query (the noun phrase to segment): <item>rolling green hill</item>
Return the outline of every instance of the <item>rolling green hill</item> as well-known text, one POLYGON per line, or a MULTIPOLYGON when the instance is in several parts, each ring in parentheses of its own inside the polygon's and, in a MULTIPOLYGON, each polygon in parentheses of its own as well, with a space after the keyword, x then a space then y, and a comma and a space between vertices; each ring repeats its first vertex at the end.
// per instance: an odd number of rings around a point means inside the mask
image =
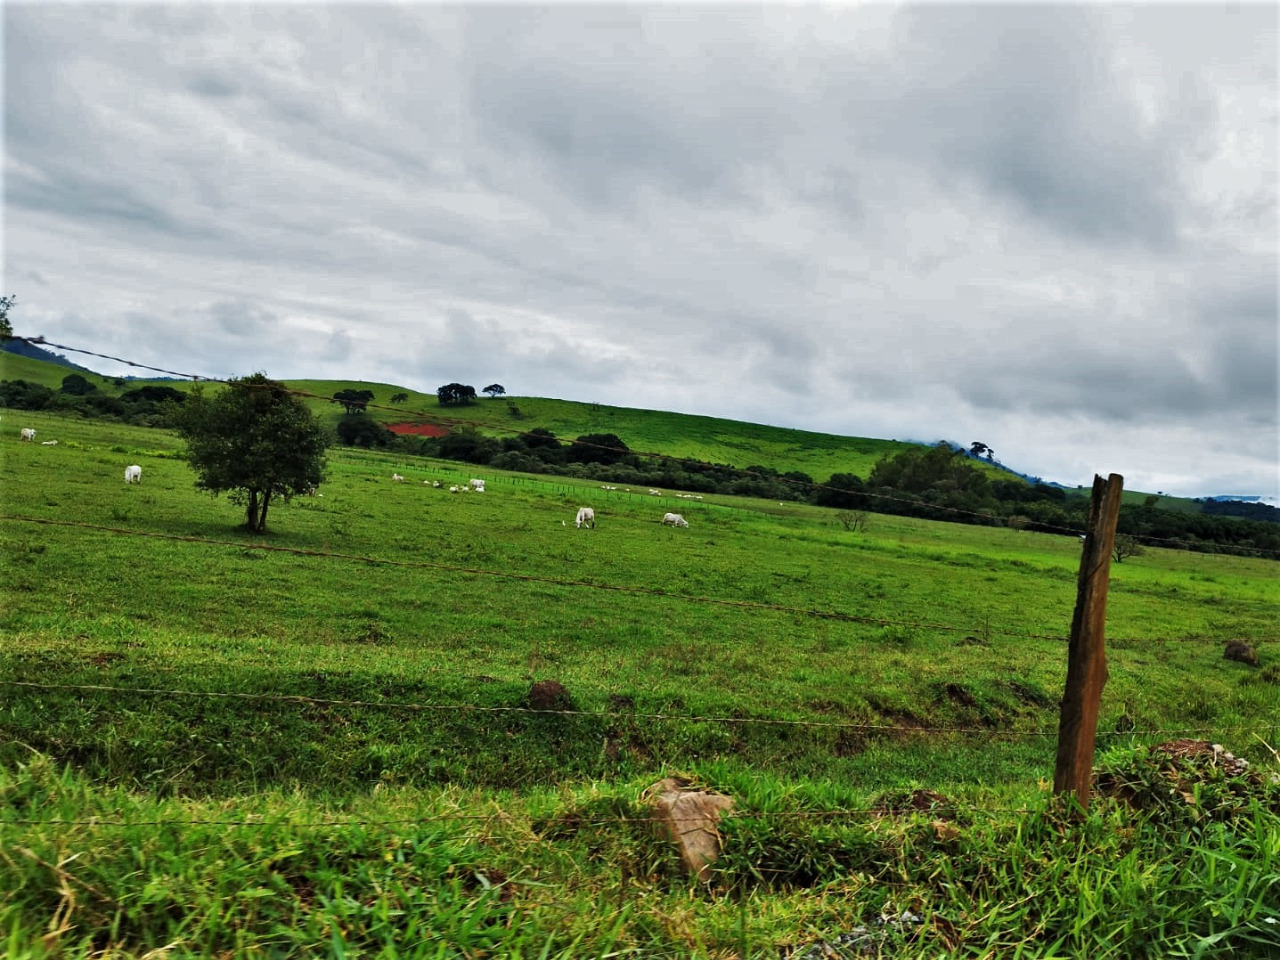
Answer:
MULTIPOLYGON (((866 477, 877 460, 917 444, 881 439, 841 436, 710 417, 535 397, 482 398, 467 406, 441 408, 435 395, 416 392, 389 383, 305 379, 283 381, 292 388, 315 396, 307 403, 325 422, 336 423, 343 409, 326 398, 343 389, 367 390, 376 395, 368 414, 384 424, 425 421, 453 427, 471 426, 488 435, 502 437, 545 427, 563 440, 594 433, 611 433, 621 438, 633 451, 726 464, 741 468, 764 464, 781 472, 802 471, 822 483, 838 472, 866 477), (398 393, 408 394, 408 401, 392 405, 389 398, 398 393)), ((69 371, 57 365, 4 353, 0 358, 0 380, 22 379, 57 389, 69 371)), ((112 378, 91 375, 87 378, 105 394, 116 395, 152 382, 187 391, 195 385, 187 380, 128 380, 120 387, 112 378)), ((992 465, 980 466, 1006 478, 1012 475, 992 465)))

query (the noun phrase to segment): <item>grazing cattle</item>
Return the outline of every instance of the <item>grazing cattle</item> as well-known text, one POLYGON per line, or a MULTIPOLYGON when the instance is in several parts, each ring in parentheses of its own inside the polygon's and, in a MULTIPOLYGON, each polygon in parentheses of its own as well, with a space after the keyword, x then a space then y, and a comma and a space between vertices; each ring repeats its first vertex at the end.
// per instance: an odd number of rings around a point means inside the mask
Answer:
POLYGON ((136 483, 140 483, 141 473, 141 469, 140 465, 131 465, 126 467, 124 474, 124 482, 127 484, 136 483))
POLYGON ((448 492, 454 493, 458 493, 460 488, 456 485, 451 485, 448 492))
POLYGON ((654 489, 649 489, 648 492, 651 495, 661 495, 661 491, 654 489))
POLYGON ((481 479, 470 479, 469 484, 470 488, 477 492, 485 492, 485 481, 481 479))
POLYGON ((575 523, 576 528, 580 528, 585 525, 594 530, 595 524, 595 516, 593 508, 587 507, 583 507, 578 510, 575 523))
POLYGON ((56 439, 42 442, 42 445, 52 446, 58 444, 58 441, 56 439))
POLYGON ((397 473, 393 473, 391 479, 395 482, 402 482, 406 479, 403 476, 397 473))
POLYGON ((663 517, 661 523, 667 525, 671 525, 675 527, 689 527, 688 523, 681 515, 673 513, 666 513, 663 517))
POLYGON ((21 428, 21 441, 34 441, 36 430, 31 428, 21 428))

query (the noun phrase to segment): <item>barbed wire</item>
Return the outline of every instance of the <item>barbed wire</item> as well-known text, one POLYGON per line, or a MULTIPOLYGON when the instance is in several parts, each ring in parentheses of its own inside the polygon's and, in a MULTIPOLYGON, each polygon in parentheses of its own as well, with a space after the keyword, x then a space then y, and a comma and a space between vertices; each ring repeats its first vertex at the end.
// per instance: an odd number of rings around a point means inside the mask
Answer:
MULTIPOLYGON (((877 626, 892 626, 952 633, 962 633, 975 638, 990 636, 1068 642, 1070 637, 1058 634, 1044 634, 980 626, 964 626, 859 615, 833 610, 824 610, 758 601, 728 599, 673 592, 664 589, 542 576, 421 560, 402 560, 306 548, 137 530, 70 520, 0 514, 0 521, 84 529, 100 533, 261 551, 306 557, 400 567, 429 569, 479 576, 486 576, 567 587, 604 590, 678 601, 721 606, 877 626)), ((1184 636, 1180 637, 1107 638, 1113 644, 1141 643, 1222 642, 1219 638, 1184 636)))
MULTIPOLYGON (((768 476, 728 465, 709 464, 695 459, 656 452, 613 447, 579 439, 556 438, 558 442, 618 454, 624 454, 686 466, 709 466, 732 470, 739 477, 818 490, 832 491, 859 498, 903 504, 924 510, 978 519, 982 525, 1017 529, 1009 521, 1013 518, 996 516, 991 513, 931 503, 920 499, 862 490, 851 490, 811 480, 805 481, 779 475, 768 476)), ((363 400, 359 408, 382 410, 434 424, 469 427, 522 437, 534 436, 531 431, 444 414, 430 413, 363 400)), ((11 339, 114 361, 133 367, 197 382, 218 383, 231 386, 242 386, 238 381, 166 369, 98 352, 49 341, 42 337, 29 338, 16 336, 11 339)), ((1238 555, 1236 551, 1249 555, 1280 557, 1280 550, 1196 539, 1161 537, 1144 534, 1131 534, 1147 544, 1167 543, 1192 548, 1215 547, 1222 551, 1196 550, 1211 555, 1238 555)), ((1087 532, 1079 528, 1064 527, 1030 518, 1028 522, 1036 531, 1083 537, 1087 532)), ((332 403, 334 398, 278 384, 289 395, 332 403)), ((256 385, 244 384, 247 389, 256 385)))
MULTIPOLYGON (((300 694, 278 694, 143 687, 128 687, 100 684, 80 684, 0 679, 0 687, 43 690, 240 700, 286 704, 368 708, 417 712, 447 712, 469 714, 518 714, 630 721, 638 720, 736 725, 777 726, 853 730, 874 734, 915 735, 919 734, 974 735, 993 739, 1045 738, 1058 736, 1058 730, 1019 730, 990 727, 933 726, 774 718, 679 714, 627 711, 591 711, 575 709, 549 709, 515 706, 486 706, 470 704, 433 704, 417 702, 326 698, 300 694)), ((1186 736, 1280 730, 1279 720, 1271 725, 1247 724, 1165 728, 1149 728, 1115 731, 1115 735, 1134 738, 1186 736)), ((1112 732, 1102 731, 1098 736, 1109 736, 1112 732)))
MULTIPOLYGON (((539 832, 539 821, 547 821, 541 826, 544 832, 559 826, 579 827, 618 824, 660 824, 668 821, 657 815, 634 817, 582 817, 570 810, 559 814, 533 815, 518 818, 508 813, 482 814, 443 814, 417 817, 299 821, 284 819, 238 819, 176 819, 128 820, 123 818, 41 819, 0 817, 0 826, 10 824, 27 826, 124 827, 212 826, 229 827, 289 827, 310 828, 399 825, 455 822, 512 824, 524 819, 535 834, 539 832)), ((923 809, 910 806, 884 806, 807 811, 725 811, 720 820, 809 819, 834 819, 946 812, 996 816, 1035 812, 1029 807, 993 808, 962 805, 945 800, 923 809)), ((700 818, 673 817, 674 822, 703 822, 700 818)))

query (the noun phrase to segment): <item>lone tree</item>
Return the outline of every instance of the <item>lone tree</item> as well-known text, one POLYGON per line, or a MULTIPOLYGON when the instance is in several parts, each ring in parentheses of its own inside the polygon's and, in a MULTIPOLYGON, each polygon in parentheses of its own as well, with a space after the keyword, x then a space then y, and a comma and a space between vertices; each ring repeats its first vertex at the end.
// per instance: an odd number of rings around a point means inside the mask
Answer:
POLYGON ((1128 558, 1142 555, 1146 552, 1142 544, 1134 537, 1130 535, 1117 535, 1113 542, 1113 558, 1118 563, 1122 563, 1128 558))
POLYGON ((84 396, 97 390, 96 386, 80 374, 71 374, 63 378, 61 385, 60 392, 76 396, 84 396))
POLYGON ((495 383, 485 387, 482 392, 489 395, 491 398, 495 398, 506 393, 505 388, 500 384, 495 383))
POLYGON ((469 404, 476 399, 476 392, 474 387, 454 382, 442 386, 437 389, 438 402, 441 406, 469 404))
POLYGON ((370 401, 374 400, 375 396, 371 391, 364 390, 345 389, 336 393, 330 402, 340 403, 347 414, 351 414, 364 411, 370 401))
POLYGON ((399 392, 394 394, 389 398, 389 402, 393 404, 400 404, 408 401, 409 397, 408 392, 399 392))
POLYGON ((11 323, 8 316, 10 310, 16 301, 16 295, 10 295, 8 296, 0 296, 0 342, 10 340, 13 336, 13 332, 11 323))
POLYGON ((175 415, 177 432, 187 442, 186 458, 197 474, 196 486, 215 495, 230 491, 232 502, 246 506, 246 528, 255 533, 264 531, 272 497, 283 497, 286 501, 319 485, 323 479, 328 435, 311 411, 282 385, 257 372, 249 377, 232 379, 225 390, 210 399, 199 384, 175 415))

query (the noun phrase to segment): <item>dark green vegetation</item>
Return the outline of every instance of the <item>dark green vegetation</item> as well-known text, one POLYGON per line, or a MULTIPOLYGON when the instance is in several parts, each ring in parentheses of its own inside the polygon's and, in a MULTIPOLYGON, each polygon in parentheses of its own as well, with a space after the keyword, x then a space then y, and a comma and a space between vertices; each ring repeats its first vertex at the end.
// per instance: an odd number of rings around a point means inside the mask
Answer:
POLYGON ((1216 739, 1269 773, 1280 736, 1280 677, 1273 659, 1279 585, 1272 561, 1154 549, 1113 568, 1101 744, 1128 787, 1073 825, 1046 798, 1080 547, 1068 537, 872 514, 865 530, 846 529, 836 509, 707 494, 701 501, 360 449, 333 449, 323 495, 280 505, 265 540, 236 528, 243 514, 198 492, 171 432, 31 412, 21 418, 59 446, 21 443, 6 411, 0 454, 4 515, 0 523, 0 690, 0 924, 13 955, 140 954, 172 944, 171 954, 770 957, 906 909, 925 919, 908 944, 885 943, 889 956, 1270 956, 1280 844, 1277 800, 1264 781, 1166 775, 1135 746, 1181 737, 1216 739), (645 819, 642 788, 672 772, 734 796, 740 816, 724 823, 725 855, 708 890, 694 890, 645 819), (579 714, 524 713, 532 681, 563 682, 579 714), (1223 641, 1240 637, 1260 646, 1261 669, 1222 659, 1223 641), (595 507, 598 529, 574 530, 577 506, 595 507), (486 494, 449 494, 472 475, 486 478, 486 494), (684 513, 689 530, 660 527, 664 510, 684 513), (143 484, 124 486, 123 467, 142 463, 143 484))
POLYGON ((307 406, 282 385, 259 374, 234 379, 209 397, 199 385, 170 415, 185 445, 185 457, 197 475, 196 487, 216 495, 229 491, 232 502, 245 506, 247 530, 257 533, 264 532, 272 499, 287 502, 294 496, 312 492, 324 478, 324 452, 330 438, 307 406))

